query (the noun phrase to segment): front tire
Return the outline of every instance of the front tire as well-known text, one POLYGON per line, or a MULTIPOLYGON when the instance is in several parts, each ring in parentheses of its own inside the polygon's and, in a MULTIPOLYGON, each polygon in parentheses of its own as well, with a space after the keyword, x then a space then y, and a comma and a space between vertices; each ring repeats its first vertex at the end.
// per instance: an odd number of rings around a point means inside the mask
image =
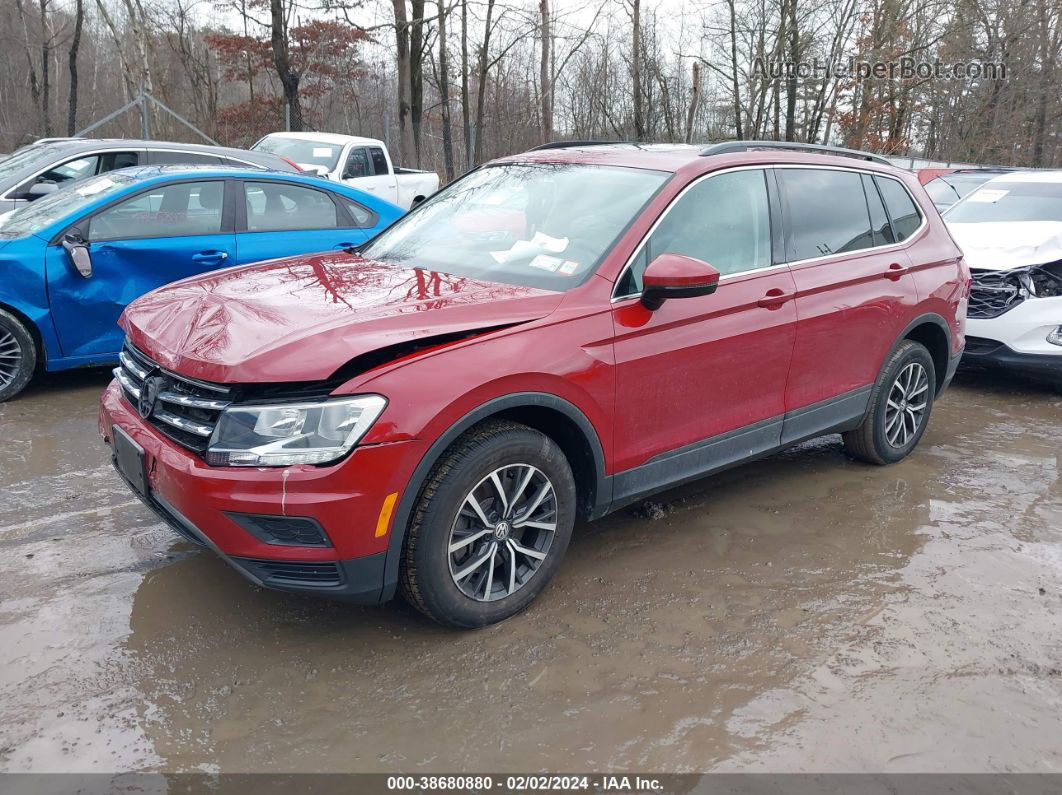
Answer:
POLYGON ((25 388, 33 376, 37 362, 37 347, 31 334, 19 319, 6 311, 0 310, 0 402, 6 401, 14 397, 25 388))
POLYGON ((566 551, 575 521, 576 489, 570 465, 558 446, 548 437, 532 428, 508 421, 489 421, 471 429, 454 443, 434 467, 420 493, 405 540, 400 576, 402 595, 422 613, 443 624, 457 628, 476 628, 503 621, 527 607, 548 584, 566 551))
POLYGON ((918 444, 927 426, 936 393, 936 375, 932 357, 924 346, 912 340, 905 340, 890 357, 872 391, 867 413, 861 425, 856 429, 843 434, 844 447, 852 457, 865 462, 880 465, 895 463, 906 457, 918 444))

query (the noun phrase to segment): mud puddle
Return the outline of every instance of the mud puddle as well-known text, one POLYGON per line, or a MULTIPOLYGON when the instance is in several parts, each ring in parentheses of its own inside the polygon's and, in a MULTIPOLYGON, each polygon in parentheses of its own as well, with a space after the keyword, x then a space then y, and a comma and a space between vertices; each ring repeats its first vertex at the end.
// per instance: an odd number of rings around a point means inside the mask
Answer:
POLYGON ((0 771, 530 771, 534 770, 773 771, 1062 771, 1062 398, 1049 390, 981 375, 964 375, 937 406, 927 435, 914 457, 892 468, 872 468, 849 461, 834 436, 660 496, 653 506, 580 527, 556 582, 526 614, 486 631, 456 634, 430 624, 399 603, 381 608, 356 608, 255 589, 213 556, 180 543, 116 480, 96 432, 96 400, 106 373, 57 377, 0 410, 8 448, 0 462, 0 771))

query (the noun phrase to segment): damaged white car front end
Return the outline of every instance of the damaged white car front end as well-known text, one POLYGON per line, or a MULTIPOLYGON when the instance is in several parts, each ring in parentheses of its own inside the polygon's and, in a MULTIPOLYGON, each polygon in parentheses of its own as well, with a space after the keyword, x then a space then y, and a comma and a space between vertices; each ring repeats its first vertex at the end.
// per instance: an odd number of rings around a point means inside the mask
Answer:
POLYGON ((967 323, 966 361, 1011 368, 1062 383, 1062 172, 1030 172, 1009 175, 991 180, 944 215, 954 239, 962 249, 973 276, 967 323))

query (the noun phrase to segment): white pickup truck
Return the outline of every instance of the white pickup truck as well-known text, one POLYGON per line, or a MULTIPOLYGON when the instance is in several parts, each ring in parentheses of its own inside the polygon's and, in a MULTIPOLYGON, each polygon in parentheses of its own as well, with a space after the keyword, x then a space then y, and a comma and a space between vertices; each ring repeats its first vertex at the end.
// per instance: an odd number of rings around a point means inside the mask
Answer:
POLYGON ((406 209, 433 194, 439 188, 439 176, 433 172, 394 167, 386 146, 381 140, 339 134, 312 132, 279 132, 266 135, 253 146, 252 150, 271 153, 285 158, 304 170, 317 172, 321 176, 373 194, 406 209))

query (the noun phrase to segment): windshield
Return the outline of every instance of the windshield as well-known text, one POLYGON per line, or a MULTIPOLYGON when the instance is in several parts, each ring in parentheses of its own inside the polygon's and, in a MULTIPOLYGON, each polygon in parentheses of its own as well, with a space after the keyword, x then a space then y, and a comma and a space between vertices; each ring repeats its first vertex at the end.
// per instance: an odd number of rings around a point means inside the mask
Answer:
POLYGON ((330 171, 335 168, 343 147, 339 144, 332 144, 299 138, 273 135, 264 138, 253 146, 253 150, 275 154, 303 165, 321 166, 330 171))
POLYGON ((120 172, 109 173, 82 181, 44 197, 30 204, 21 207, 0 220, 0 238, 15 238, 35 234, 54 223, 74 214, 100 199, 117 192, 136 181, 134 177, 120 172))
POLYGON ((386 262, 486 280, 563 291, 581 282, 597 266, 616 240, 671 175, 659 171, 576 164, 510 164, 483 168, 460 179, 405 216, 363 248, 362 256, 386 262))
POLYGON ((39 160, 52 156, 60 152, 64 147, 56 145, 36 144, 17 151, 7 159, 0 162, 0 179, 16 173, 39 160))
POLYGON ((950 223, 1062 221, 1062 182, 1010 182, 994 180, 987 183, 950 209, 945 216, 950 223))

